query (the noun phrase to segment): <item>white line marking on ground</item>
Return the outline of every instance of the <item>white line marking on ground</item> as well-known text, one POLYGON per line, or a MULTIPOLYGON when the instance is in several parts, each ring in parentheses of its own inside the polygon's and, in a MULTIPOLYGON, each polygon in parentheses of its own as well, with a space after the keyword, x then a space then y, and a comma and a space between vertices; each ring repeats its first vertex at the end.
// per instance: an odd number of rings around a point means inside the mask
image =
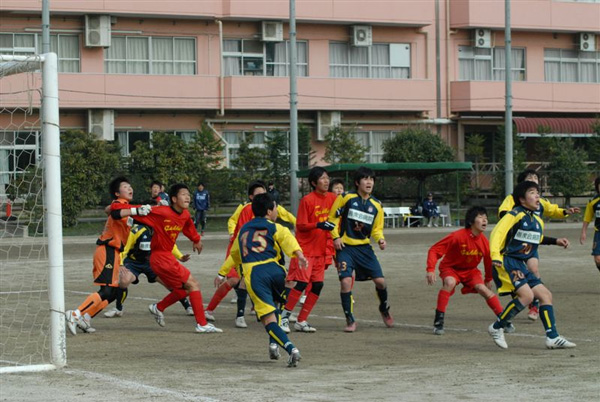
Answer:
POLYGON ((157 387, 137 382, 122 379, 114 376, 98 373, 74 369, 65 369, 64 373, 78 375, 97 381, 102 381, 111 386, 134 391, 137 390, 149 393, 157 397, 171 397, 189 401, 217 402, 220 400, 199 395, 189 392, 181 392, 157 387))

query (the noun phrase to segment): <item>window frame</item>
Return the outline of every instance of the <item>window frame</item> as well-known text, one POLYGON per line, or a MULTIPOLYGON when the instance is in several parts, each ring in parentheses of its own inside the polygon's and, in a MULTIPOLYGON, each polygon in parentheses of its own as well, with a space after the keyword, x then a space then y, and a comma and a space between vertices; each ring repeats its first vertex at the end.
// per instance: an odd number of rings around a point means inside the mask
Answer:
MULTIPOLYGON (((494 54, 497 49, 505 49, 505 47, 501 46, 486 48, 479 48, 474 46, 462 45, 458 45, 458 81, 496 81, 494 82, 504 81, 504 79, 496 79, 495 77, 497 72, 506 72, 506 67, 495 67, 494 64, 495 59, 494 54), (473 68, 474 73, 474 77, 468 78, 460 78, 463 73, 461 66, 461 60, 471 60, 473 64, 478 61, 489 61, 489 79, 482 78, 477 76, 477 69, 473 68), (473 55, 473 57, 461 57, 462 49, 469 49, 473 55), (475 54, 477 49, 484 49, 489 50, 489 55, 485 54, 475 54)), ((523 52, 523 67, 511 67, 511 73, 519 73, 522 77, 522 79, 516 79, 513 75, 513 81, 522 82, 527 82, 527 54, 526 47, 511 47, 513 51, 519 50, 523 52)))
POLYGON ((349 42, 339 41, 329 41, 329 50, 331 53, 331 45, 346 45, 346 57, 347 63, 343 64, 337 63, 333 64, 330 57, 329 63, 329 78, 346 78, 369 79, 392 79, 397 80, 412 79, 413 66, 412 61, 413 47, 411 43, 398 42, 374 43, 370 46, 366 47, 353 47, 349 42), (409 47, 409 67, 399 66, 393 66, 391 62, 391 45, 403 45, 409 47), (385 46, 388 48, 388 65, 378 64, 374 64, 373 48, 376 46, 385 46), (367 49, 367 64, 352 64, 351 61, 353 48, 362 49, 367 49), (350 72, 352 67, 357 68, 367 68, 367 77, 361 77, 351 76, 350 72), (394 78, 392 72, 394 68, 401 69, 408 68, 408 76, 405 78, 394 78), (388 67, 390 72, 389 77, 374 77, 373 75, 374 69, 380 69, 388 67), (347 68, 346 75, 341 76, 337 76, 331 73, 333 68, 347 68))
MULTIPOLYGON (((225 65, 225 59, 228 58, 232 59, 239 58, 240 74, 230 74, 226 71, 224 75, 228 77, 249 76, 276 77, 289 77, 290 55, 290 47, 289 40, 285 40, 280 42, 266 42, 255 39, 243 38, 224 38, 224 41, 235 41, 239 43, 239 51, 223 51, 222 58, 223 65, 225 65), (282 42, 286 44, 285 49, 285 62, 267 61, 267 46, 282 42), (261 68, 254 70, 255 74, 245 74, 244 59, 261 59, 261 68), (262 46, 262 53, 248 52, 244 52, 244 42, 260 42, 262 46), (269 66, 282 66, 285 65, 285 75, 271 75, 267 74, 269 66)), ((309 53, 308 48, 308 40, 297 41, 298 44, 305 44, 305 62, 296 62, 297 67, 303 67, 306 72, 304 75, 297 75, 300 77, 308 77, 309 73, 308 69, 309 63, 308 57, 309 53)))
MULTIPOLYGON (((12 133, 13 139, 11 144, 0 144, 0 151, 8 151, 8 157, 12 160, 13 170, 10 170, 10 159, 9 161, 8 170, 4 171, 0 171, 0 177, 6 175, 10 181, 15 181, 19 175, 25 174, 27 171, 18 169, 18 163, 19 153, 25 151, 33 151, 34 162, 36 166, 41 159, 41 131, 37 130, 30 131, 10 130, 1 130, 0 133, 4 134, 7 133, 12 133), (20 132, 29 135, 35 135, 35 144, 18 144, 16 140, 20 132)), ((4 183, 1 179, 0 183, 4 183)))
POLYGON ((544 48, 544 82, 563 83, 578 83, 589 84, 600 83, 600 51, 589 52, 573 49, 551 48, 544 48), (573 63, 577 65, 577 76, 576 80, 563 80, 563 66, 568 63, 573 63), (582 64, 595 64, 595 81, 582 81, 582 64), (546 73, 546 63, 558 63, 558 80, 549 80, 546 73), (577 50, 577 58, 574 58, 563 56, 563 52, 572 52, 577 50), (559 57, 549 56, 545 55, 547 51, 559 51, 559 57), (581 56, 585 54, 590 54, 595 53, 597 58, 582 58, 581 56))
MULTIPOLYGON (((72 34, 50 33, 50 40, 51 51, 53 51, 57 54, 58 68, 59 73, 81 73, 81 34, 72 34), (72 37, 77 38, 77 58, 64 57, 61 53, 61 38, 65 37, 72 37), (73 62, 73 61, 77 62, 77 66, 76 71, 64 71, 61 67, 61 62, 73 62), (52 42, 52 38, 56 38, 56 49, 53 49, 52 42)), ((0 48, 0 54, 7 55, 33 55, 42 53, 42 41, 40 33, 16 32, 0 32, 0 35, 12 35, 12 48, 0 48), (23 35, 33 37, 33 47, 15 47, 15 35, 23 35)))

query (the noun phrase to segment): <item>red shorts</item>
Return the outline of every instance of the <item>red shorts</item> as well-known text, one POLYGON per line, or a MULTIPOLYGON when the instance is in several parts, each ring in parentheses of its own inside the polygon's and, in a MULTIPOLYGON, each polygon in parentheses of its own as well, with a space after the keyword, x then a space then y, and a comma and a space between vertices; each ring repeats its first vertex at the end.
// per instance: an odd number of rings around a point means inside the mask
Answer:
POLYGON ((240 278, 240 277, 237 271, 235 266, 231 266, 229 272, 226 277, 227 278, 240 278))
POLYGON ((287 276, 287 281, 298 281, 307 283, 314 282, 323 282, 327 258, 323 256, 307 256, 308 266, 305 270, 299 267, 297 258, 291 258, 289 269, 287 276))
POLYGON ((452 277, 456 279, 457 285, 461 283, 463 284, 463 288, 461 290, 461 294, 473 293, 477 293, 474 288, 477 284, 484 284, 484 281, 481 272, 478 268, 464 269, 460 269, 446 268, 440 271, 440 277, 443 279, 447 277, 452 277))
POLYGON ((151 268, 154 272, 164 283, 169 289, 181 289, 188 280, 191 274, 189 270, 176 259, 171 252, 157 252, 155 251, 151 253, 150 260, 151 268))

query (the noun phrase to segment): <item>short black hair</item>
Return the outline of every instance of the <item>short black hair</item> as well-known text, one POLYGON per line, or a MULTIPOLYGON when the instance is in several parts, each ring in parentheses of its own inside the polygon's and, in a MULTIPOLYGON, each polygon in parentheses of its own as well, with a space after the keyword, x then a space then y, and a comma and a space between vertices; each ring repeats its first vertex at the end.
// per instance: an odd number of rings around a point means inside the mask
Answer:
POLYGON ((527 176, 532 175, 536 176, 538 179, 539 182, 540 178, 540 177, 538 172, 532 169, 527 169, 523 171, 517 176, 517 184, 522 182, 525 181, 525 180, 527 176))
POLYGON ((318 182, 318 180, 324 175, 322 174, 327 174, 327 170, 320 166, 314 166, 309 172, 308 177, 309 183, 312 189, 316 189, 316 185, 313 185, 313 182, 318 182))
POLYGON ((185 189, 189 191, 189 187, 185 184, 181 183, 177 183, 173 185, 172 185, 169 190, 169 199, 172 203, 172 198, 177 196, 180 190, 185 189))
POLYGON ((109 184, 109 192, 110 194, 113 199, 117 199, 117 196, 114 194, 119 192, 120 187, 121 183, 125 182, 129 184, 130 184, 130 182, 127 178, 123 176, 121 176, 114 178, 109 184))
POLYGON ((597 192, 600 193, 600 176, 599 176, 595 179, 594 183, 594 187, 597 192))
POLYGON ((201 185, 201 186, 205 187, 205 186, 204 182, 200 181, 197 183, 197 187, 201 185))
POLYGON ((263 188, 266 192, 266 187, 264 181, 258 180, 257 180, 249 184, 248 191, 248 196, 254 195, 253 194, 255 189, 258 188, 263 188))
POLYGON ((357 188, 359 183, 361 179, 368 178, 373 178, 375 181, 375 174, 373 170, 367 167, 363 166, 361 166, 355 171, 354 178, 354 183, 357 188))
POLYGON ((275 202, 272 197, 269 193, 263 193, 255 196, 252 201, 252 211, 255 217, 264 217, 268 214, 268 210, 272 210, 276 207, 275 202))
POLYGON ((164 186, 163 185, 163 183, 157 180, 153 180, 150 185, 150 188, 154 186, 154 185, 158 185, 160 187, 164 186))
POLYGON ((530 181, 524 181, 519 183, 518 183, 514 189, 513 194, 514 201, 516 206, 520 206, 521 205, 520 198, 525 198, 526 194, 529 189, 534 188, 538 190, 538 193, 540 189, 538 184, 534 182, 530 181))
POLYGON ((339 178, 335 178, 330 181, 329 191, 332 191, 334 186, 338 184, 342 184, 345 188, 345 181, 339 178))
POLYGON ((474 206, 470 208, 466 211, 465 218, 465 228, 470 228, 474 223, 477 216, 482 215, 486 215, 487 217, 487 211, 484 207, 480 206, 474 206))

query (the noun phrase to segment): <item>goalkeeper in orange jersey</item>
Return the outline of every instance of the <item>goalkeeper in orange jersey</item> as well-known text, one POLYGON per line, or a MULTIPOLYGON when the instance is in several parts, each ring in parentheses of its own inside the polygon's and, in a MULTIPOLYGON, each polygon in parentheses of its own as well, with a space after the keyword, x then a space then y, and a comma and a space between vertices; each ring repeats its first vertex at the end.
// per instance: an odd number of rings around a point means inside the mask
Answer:
POLYGON ((97 239, 97 245, 93 260, 93 270, 94 284, 100 286, 100 290, 91 294, 74 310, 65 311, 67 327, 72 334, 76 335, 78 328, 85 332, 95 332, 91 325, 91 319, 118 297, 119 281, 120 253, 125 245, 130 229, 128 222, 128 216, 147 215, 150 211, 150 206, 137 206, 129 204, 133 197, 133 190, 127 178, 123 177, 117 177, 109 183, 109 192, 114 200, 110 206, 110 213, 101 236, 97 239))
MULTIPOLYGON (((576 207, 564 208, 560 208, 557 204, 553 204, 545 198, 540 197, 539 208, 535 213, 539 216, 542 216, 553 219, 564 219, 568 216, 575 213, 579 213, 580 209, 576 207)), ((530 181, 539 185, 540 180, 539 175, 535 170, 528 169, 521 172, 517 178, 517 184, 526 181, 530 181)), ((498 210, 498 217, 501 218, 515 207, 515 200, 512 194, 505 198, 498 210)), ((528 318, 533 321, 537 320, 539 316, 539 300, 535 298, 529 306, 528 318)), ((537 254, 527 261, 527 267, 535 276, 540 277, 538 266, 539 264, 539 258, 537 254)))
POLYGON ((497 317, 502 312, 503 308, 497 295, 491 290, 493 281, 492 272, 492 266, 488 241, 484 234, 488 221, 486 208, 475 206, 467 211, 465 218, 465 227, 446 236, 431 247, 428 252, 426 274, 426 280, 429 285, 433 285, 436 280, 435 270, 437 262, 442 258, 439 269, 442 280, 442 288, 438 293, 433 332, 437 335, 444 334, 444 321, 446 309, 450 298, 454 293, 456 285, 463 283, 461 294, 478 293, 485 299, 487 304, 497 317), (485 273, 485 282, 478 267, 483 258, 485 273))
POLYGON ((313 191, 300 200, 296 225, 296 238, 309 262, 308 268, 302 270, 298 265, 298 259, 291 259, 286 286, 287 299, 282 315, 281 325, 285 332, 289 332, 289 319, 304 290, 309 283, 311 286, 294 327, 296 331, 312 333, 317 331, 307 321, 308 316, 316 303, 323 287, 324 274, 327 265, 327 246, 332 237, 330 233, 335 225, 327 221, 330 210, 336 198, 335 194, 329 192, 329 176, 325 169, 317 166, 312 168, 309 173, 308 179, 313 191))

